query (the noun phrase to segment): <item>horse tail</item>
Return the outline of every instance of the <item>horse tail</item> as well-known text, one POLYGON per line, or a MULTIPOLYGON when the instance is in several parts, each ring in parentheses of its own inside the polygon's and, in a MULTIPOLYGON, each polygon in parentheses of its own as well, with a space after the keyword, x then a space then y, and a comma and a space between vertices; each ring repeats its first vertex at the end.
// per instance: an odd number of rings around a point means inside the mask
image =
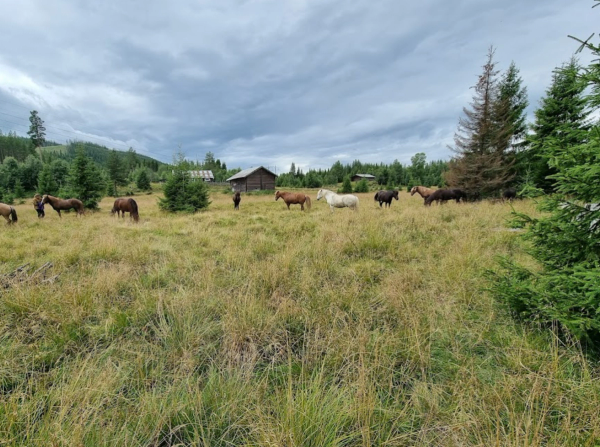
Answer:
POLYGON ((11 206, 10 208, 10 212, 11 218, 12 223, 16 223, 18 220, 17 214, 15 209, 11 206))
POLYGON ((307 195, 305 195, 305 201, 308 209, 311 209, 311 200, 309 196, 307 195))
POLYGON ((139 221, 138 207, 137 204, 135 200, 131 198, 128 199, 131 208, 131 212, 130 213, 136 223, 137 222, 139 221))

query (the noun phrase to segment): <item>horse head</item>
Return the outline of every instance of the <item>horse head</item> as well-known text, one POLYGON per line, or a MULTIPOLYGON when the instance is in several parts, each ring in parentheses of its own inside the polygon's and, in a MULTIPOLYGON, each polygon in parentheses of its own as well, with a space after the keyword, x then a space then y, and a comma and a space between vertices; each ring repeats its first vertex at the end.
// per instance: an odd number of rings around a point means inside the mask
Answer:
POLYGON ((279 190, 277 192, 276 190, 275 197, 275 201, 277 201, 281 196, 281 194, 279 190))
POLYGON ((397 200, 399 200, 399 194, 398 196, 399 192, 397 190, 393 190, 393 192, 392 196, 397 200))
POLYGON ((317 200, 320 200, 323 196, 324 198, 324 194, 323 189, 320 189, 317 195, 317 200))
POLYGON ((42 203, 45 204, 49 203, 48 195, 46 194, 47 195, 43 195, 42 199, 42 203))
POLYGON ((418 187, 417 186, 413 186, 410 191, 411 196, 412 196, 418 191, 418 187))

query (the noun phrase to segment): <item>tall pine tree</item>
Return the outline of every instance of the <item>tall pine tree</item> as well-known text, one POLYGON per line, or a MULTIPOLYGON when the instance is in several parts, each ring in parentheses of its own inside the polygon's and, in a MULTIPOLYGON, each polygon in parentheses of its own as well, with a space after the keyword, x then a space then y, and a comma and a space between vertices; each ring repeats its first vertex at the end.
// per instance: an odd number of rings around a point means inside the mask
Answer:
POLYGON ((113 196, 118 196, 117 190, 118 186, 126 185, 126 178, 121 158, 116 150, 111 150, 108 157, 107 164, 107 169, 112 188, 113 196))
POLYGON ((45 129, 43 120, 39 116, 37 111, 34 110, 30 112, 29 122, 30 120, 30 128, 28 132, 27 132, 31 140, 33 148, 43 147, 45 142, 45 129))
POLYGON ((85 207, 89 209, 98 209, 98 202, 102 199, 105 186, 101 172, 90 158, 86 156, 84 146, 78 146, 76 150, 76 156, 71 165, 67 182, 67 194, 73 197, 77 198, 83 202, 85 207))

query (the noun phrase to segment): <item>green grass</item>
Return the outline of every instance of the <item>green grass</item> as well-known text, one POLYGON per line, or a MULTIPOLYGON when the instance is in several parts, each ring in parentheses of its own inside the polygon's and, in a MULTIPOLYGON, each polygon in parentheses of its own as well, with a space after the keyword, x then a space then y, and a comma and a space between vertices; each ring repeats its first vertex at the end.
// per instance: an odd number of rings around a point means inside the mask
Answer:
MULTIPOLYGON (((30 204, 18 205, 19 224, 0 230, 0 274, 28 262, 37 267, 50 260, 60 277, 55 284, 28 283, 0 292, 0 445, 115 446, 221 445, 288 446, 525 446, 552 445, 594 446, 600 436, 600 386, 598 365, 587 359, 574 344, 559 340, 551 331, 518 325, 486 294, 485 270, 494 268, 497 255, 508 255, 530 264, 517 233, 505 230, 511 206, 485 203, 423 207, 422 199, 402 193, 389 210, 380 209, 370 194, 360 194, 360 211, 337 210, 332 214, 312 190, 312 211, 302 213, 296 205, 289 211, 271 196, 243 196, 239 211, 234 211, 231 197, 213 190, 210 209, 193 215, 165 215, 158 210, 156 194, 137 196, 141 219, 138 225, 109 216, 112 199, 102 201, 102 211, 79 219, 71 212, 60 219, 50 207, 41 222, 30 204)), ((518 210, 534 214, 532 201, 514 203, 518 210)))

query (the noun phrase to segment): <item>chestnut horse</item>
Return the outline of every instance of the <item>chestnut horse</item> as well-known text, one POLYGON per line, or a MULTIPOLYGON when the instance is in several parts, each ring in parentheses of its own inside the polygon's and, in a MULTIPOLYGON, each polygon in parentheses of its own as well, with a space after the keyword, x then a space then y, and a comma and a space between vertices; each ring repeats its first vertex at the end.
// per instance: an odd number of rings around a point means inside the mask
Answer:
POLYGON ((306 203, 308 209, 312 208, 311 207, 311 200, 309 196, 301 193, 284 192, 276 191, 275 196, 276 201, 281 197, 286 204, 289 211, 290 207, 290 204, 301 204, 301 211, 304 211, 304 204, 306 203))
POLYGON ((427 199, 435 190, 421 186, 415 186, 413 187, 412 187, 410 192, 412 197, 415 193, 419 193, 423 199, 427 199))
POLYGON ((234 203, 234 210, 239 210, 239 204, 241 200, 240 192, 235 192, 235 193, 232 198, 232 199, 234 203))
POLYGON ((122 217, 125 218, 125 212, 129 212, 131 217, 135 222, 139 221, 138 207, 136 201, 131 198, 119 198, 115 200, 111 213, 113 216, 116 212, 118 217, 120 217, 122 212, 122 217))
POLYGON ((79 200, 74 198, 68 199, 62 199, 49 195, 44 195, 42 201, 43 204, 49 204, 58 214, 61 219, 61 210, 68 210, 75 209, 77 213, 77 217, 84 214, 84 208, 83 203, 79 200))
POLYGON ((6 220, 8 225, 10 225, 17 222, 18 220, 16 211, 12 206, 2 203, 0 203, 0 215, 3 216, 6 220))

